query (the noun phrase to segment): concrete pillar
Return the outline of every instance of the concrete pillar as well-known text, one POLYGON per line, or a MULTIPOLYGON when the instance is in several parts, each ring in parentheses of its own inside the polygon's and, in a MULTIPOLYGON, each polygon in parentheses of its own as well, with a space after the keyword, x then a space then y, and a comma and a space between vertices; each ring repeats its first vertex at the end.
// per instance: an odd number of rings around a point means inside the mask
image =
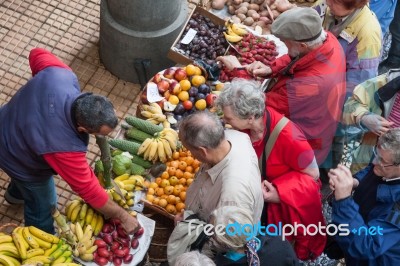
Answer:
POLYGON ((124 80, 136 83, 140 81, 134 67, 134 61, 138 58, 151 60, 148 76, 149 78, 160 71, 176 64, 167 58, 167 54, 174 41, 178 36, 188 17, 188 10, 187 1, 179 0, 102 0, 100 8, 100 57, 106 69, 116 76, 124 80))

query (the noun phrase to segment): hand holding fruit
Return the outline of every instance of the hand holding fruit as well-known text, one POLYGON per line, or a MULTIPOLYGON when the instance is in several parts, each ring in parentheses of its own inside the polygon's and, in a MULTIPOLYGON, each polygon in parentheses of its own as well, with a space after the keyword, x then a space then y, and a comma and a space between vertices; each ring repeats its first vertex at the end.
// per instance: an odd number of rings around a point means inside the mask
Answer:
POLYGON ((248 72, 252 75, 258 77, 264 77, 269 75, 272 73, 272 69, 264 64, 258 61, 256 61, 246 66, 245 67, 248 72))
POLYGON ((227 69, 231 71, 232 70, 235 68, 239 68, 242 67, 242 66, 236 56, 230 55, 226 55, 228 56, 220 56, 216 58, 217 61, 222 63, 227 69))

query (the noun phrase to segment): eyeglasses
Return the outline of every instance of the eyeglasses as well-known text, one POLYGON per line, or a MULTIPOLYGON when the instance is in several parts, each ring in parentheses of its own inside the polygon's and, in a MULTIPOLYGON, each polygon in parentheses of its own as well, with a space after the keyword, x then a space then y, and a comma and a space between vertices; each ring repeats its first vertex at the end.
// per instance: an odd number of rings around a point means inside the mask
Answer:
POLYGON ((373 152, 375 159, 380 166, 384 168, 394 166, 399 166, 399 164, 397 163, 385 165, 382 164, 382 157, 380 156, 379 155, 377 151, 377 147, 376 144, 373 148, 373 152))

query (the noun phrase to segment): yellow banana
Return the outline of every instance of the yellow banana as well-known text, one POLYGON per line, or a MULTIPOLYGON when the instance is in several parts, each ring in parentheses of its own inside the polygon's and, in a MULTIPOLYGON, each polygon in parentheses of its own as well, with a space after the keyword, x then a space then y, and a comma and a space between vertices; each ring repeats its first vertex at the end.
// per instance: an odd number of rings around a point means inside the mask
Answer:
POLYGON ((79 218, 80 220, 84 220, 87 213, 88 208, 88 204, 86 203, 84 203, 81 208, 79 214, 79 218))
POLYGON ((93 254, 97 249, 97 247, 98 246, 94 245, 92 246, 86 250, 85 254, 93 254))
POLYGON ((68 261, 68 257, 66 261, 66 262, 62 263, 52 264, 52 266, 81 266, 81 264, 74 263, 70 262, 67 262, 68 261))
POLYGON ((163 142, 160 140, 158 140, 157 145, 157 149, 158 157, 159 161, 163 162, 163 163, 167 161, 167 157, 164 149, 163 142))
POLYGON ((244 28, 245 27, 241 25, 236 23, 233 23, 231 26, 232 31, 237 35, 242 36, 246 35, 249 32, 244 28))
POLYGON ((160 138, 161 142, 162 142, 165 153, 167 158, 170 159, 172 158, 172 154, 173 154, 171 147, 168 141, 164 138, 160 138))
POLYGON ((100 215, 95 212, 94 211, 92 220, 90 224, 92 227, 93 228, 95 228, 98 222, 99 218, 100 215))
POLYGON ((66 257, 65 256, 61 256, 59 257, 53 261, 52 265, 57 264, 64 263, 66 261, 66 257))
POLYGON ((31 234, 32 236, 38 244, 40 248, 47 249, 49 249, 52 245, 52 243, 48 242, 45 241, 39 238, 38 238, 31 234))
POLYGON ((53 263, 51 262, 55 260, 51 258, 52 257, 42 255, 36 256, 30 258, 23 261, 23 264, 33 264, 28 262, 37 262, 45 264, 48 264, 53 263))
POLYGON ((135 186, 137 182, 137 180, 135 179, 130 179, 126 180, 122 181, 122 182, 125 188, 125 185, 133 185, 135 186))
POLYGON ((240 36, 230 35, 224 32, 223 33, 224 35, 226 40, 232 43, 235 43, 240 41, 240 39, 241 41, 243 37, 240 36))
POLYGON ((57 243, 61 240, 58 237, 48 233, 38 228, 33 226, 29 226, 29 230, 31 234, 38 238, 42 239, 44 241, 52 243, 57 243))
POLYGON ((1 235, 0 238, 0 244, 3 243, 12 243, 13 241, 11 236, 9 235, 1 235))
POLYGON ((126 189, 128 191, 132 191, 134 189, 135 185, 136 184, 126 184, 124 185, 124 189, 126 189))
MULTIPOLYGON (((0 264, 4 265, 5 266, 14 266, 14 262, 11 258, 13 257, 9 257, 5 255, 1 254, 0 257, 0 264)), ((20 265, 19 263, 18 265, 20 265)))
POLYGON ((70 202, 67 206, 65 210, 65 213, 68 220, 72 220, 70 218, 73 210, 76 206, 81 204, 81 201, 79 199, 75 199, 71 201, 70 202))
POLYGON ((11 234, 14 244, 17 249, 21 259, 25 260, 27 256, 27 249, 23 241, 24 241, 23 237, 19 232, 18 228, 21 228, 19 227, 15 228, 11 234))
POLYGON ((177 139, 171 134, 165 134, 163 138, 169 142, 170 147, 172 151, 176 151, 177 149, 177 139))
POLYGON ((151 105, 149 106, 154 107, 150 110, 155 110, 154 112, 152 111, 153 113, 157 113, 162 114, 163 112, 163 111, 160 105, 155 102, 149 104, 151 105))
POLYGON ((153 139, 152 138, 148 138, 144 140, 144 141, 139 148, 137 154, 140 155, 144 153, 145 153, 149 146, 152 142, 153 139))
POLYGON ((37 256, 42 255, 44 255, 45 251, 41 248, 34 248, 36 249, 31 249, 27 251, 27 259, 37 256))
POLYGON ((86 253, 82 254, 78 257, 84 261, 88 261, 86 262, 92 261, 94 260, 94 256, 93 254, 86 253))
POLYGON ((162 122, 163 127, 166 128, 171 128, 171 125, 169 121, 167 120, 166 120, 162 122))
POLYGON ((152 118, 158 121, 158 122, 162 122, 166 120, 166 116, 163 114, 152 114, 151 118, 152 118))
POLYGON ((78 219, 76 223, 79 223, 80 224, 82 229, 84 228, 85 224, 85 220, 83 219, 84 220, 78 219))
POLYGON ((90 224, 93 218, 93 216, 94 210, 90 207, 89 207, 85 218, 86 224, 90 224))
POLYGON ((240 36, 234 32, 231 27, 231 25, 230 25, 225 28, 227 28, 226 33, 229 35, 236 36, 240 36))
POLYGON ((83 243, 87 243, 85 242, 90 241, 93 235, 93 229, 89 223, 85 228, 84 233, 83 231, 83 236, 81 242, 83 243))
POLYGON ((4 244, 0 244, 0 251, 2 252, 6 252, 10 254, 12 254, 13 257, 15 257, 19 258, 19 253, 15 245, 13 244, 15 243, 2 243, 4 244))
POLYGON ((115 178, 114 177, 114 181, 120 181, 127 180, 130 176, 130 175, 126 173, 124 174, 123 174, 115 178))
POLYGON ((44 254, 45 256, 49 256, 51 254, 56 250, 57 250, 58 247, 62 245, 60 244, 52 244, 50 248, 45 250, 44 254))
POLYGON ((145 111, 150 111, 147 109, 151 106, 147 104, 142 104, 141 106, 141 110, 142 109, 145 111))
POLYGON ((151 118, 153 114, 152 112, 143 110, 142 112, 141 110, 141 115, 145 118, 151 118))
POLYGON ((40 248, 39 244, 38 243, 33 237, 31 233, 29 232, 29 228, 27 227, 23 227, 22 232, 24 238, 32 249, 36 249, 40 248))
POLYGON ((157 119, 153 118, 149 118, 145 120, 153 124, 158 125, 160 123, 157 119))
POLYGON ((83 231, 81 226, 80 223, 76 222, 78 223, 75 223, 75 227, 76 235, 79 243, 82 240, 83 236, 83 231))
POLYGON ((171 128, 167 128, 162 130, 164 132, 162 133, 168 134, 172 134, 176 139, 180 138, 178 136, 178 132, 171 128))
POLYGON ((79 205, 76 205, 73 209, 71 213, 70 220, 73 224, 74 223, 76 222, 81 208, 82 208, 82 204, 77 204, 79 205))
POLYGON ((60 245, 53 253, 52 253, 48 256, 46 257, 52 258, 50 259, 55 260, 61 256, 64 252, 65 251, 69 248, 69 245, 65 244, 60 245))
POLYGON ((23 228, 25 227, 18 227, 15 229, 18 234, 22 236, 23 242, 26 249, 29 249, 30 247, 26 239, 24 238, 23 233, 23 228))
POLYGON ((153 161, 157 160, 158 157, 157 154, 158 141, 155 139, 154 138, 150 146, 149 147, 148 161, 149 160, 153 161))
POLYGON ((97 236, 100 232, 103 227, 104 223, 104 219, 102 215, 100 214, 98 214, 98 220, 96 224, 96 227, 93 228, 93 234, 97 236))
MULTIPOLYGON (((20 258, 17 250, 15 255, 15 253, 10 253, 12 252, 0 250, 0 255, 4 255, 8 257, 11 257, 19 259, 20 258)), ((1 266, 1 262, 0 264, 1 266)))

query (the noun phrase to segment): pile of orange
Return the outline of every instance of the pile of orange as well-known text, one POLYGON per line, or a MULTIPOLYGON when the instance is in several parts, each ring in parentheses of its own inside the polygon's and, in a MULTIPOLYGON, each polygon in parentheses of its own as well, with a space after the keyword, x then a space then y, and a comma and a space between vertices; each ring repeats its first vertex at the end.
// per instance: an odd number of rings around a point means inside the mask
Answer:
POLYGON ((200 165, 200 161, 193 157, 189 151, 185 149, 180 149, 182 150, 174 152, 172 158, 166 163, 167 169, 158 177, 152 182, 147 182, 146 185, 148 189, 147 191, 146 200, 154 205, 157 205, 163 208, 169 213, 174 215, 181 212, 185 208, 186 190, 194 180, 195 173, 199 170, 200 165))

